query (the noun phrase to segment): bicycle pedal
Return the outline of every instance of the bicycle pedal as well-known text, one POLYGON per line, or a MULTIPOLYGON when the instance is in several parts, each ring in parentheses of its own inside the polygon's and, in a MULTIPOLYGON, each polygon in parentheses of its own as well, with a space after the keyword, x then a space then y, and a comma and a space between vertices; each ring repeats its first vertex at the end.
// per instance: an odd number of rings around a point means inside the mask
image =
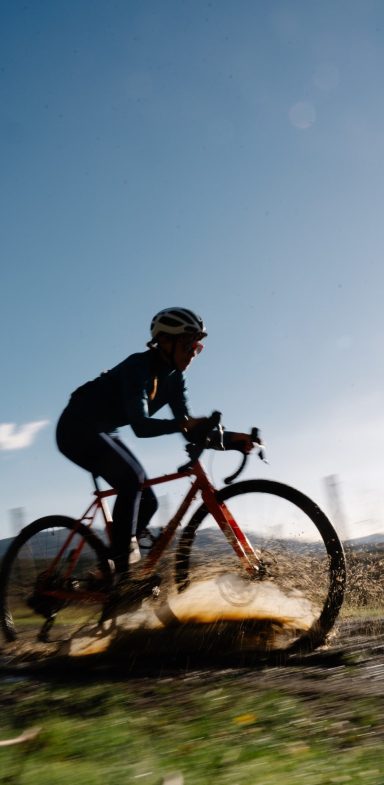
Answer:
POLYGON ((159 593, 160 591, 161 576, 157 575, 154 575, 147 579, 128 579, 124 586, 124 582, 121 587, 117 587, 120 596, 122 601, 130 601, 134 602, 145 599, 155 592, 159 593))
POLYGON ((126 610, 132 612, 140 609, 143 600, 151 596, 156 600, 160 594, 160 590, 161 576, 155 575, 148 579, 133 580, 135 579, 123 578, 116 586, 114 590, 110 595, 102 611, 98 624, 100 625, 118 611, 126 610))

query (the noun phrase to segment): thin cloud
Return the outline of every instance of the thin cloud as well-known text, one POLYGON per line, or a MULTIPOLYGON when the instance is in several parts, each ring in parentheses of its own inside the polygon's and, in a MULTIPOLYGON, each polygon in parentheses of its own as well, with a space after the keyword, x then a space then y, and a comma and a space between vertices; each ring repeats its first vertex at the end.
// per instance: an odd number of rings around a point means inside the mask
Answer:
POLYGON ((17 426, 13 423, 4 423, 0 424, 0 450, 9 450, 22 449, 30 446, 33 442, 35 437, 40 430, 49 424, 49 420, 42 420, 23 424, 22 426, 17 426))

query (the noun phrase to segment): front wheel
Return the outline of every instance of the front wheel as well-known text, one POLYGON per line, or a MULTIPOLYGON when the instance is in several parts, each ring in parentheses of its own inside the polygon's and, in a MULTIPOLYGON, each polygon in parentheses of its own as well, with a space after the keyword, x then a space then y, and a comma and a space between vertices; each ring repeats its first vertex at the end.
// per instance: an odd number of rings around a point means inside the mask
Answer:
POLYGON ((342 546, 330 521, 314 502, 300 492, 284 484, 267 480, 247 480, 217 491, 217 501, 225 505, 254 548, 261 568, 253 580, 244 570, 243 562, 238 557, 204 504, 197 509, 181 536, 176 556, 176 583, 180 593, 190 587, 182 607, 183 621, 187 621, 188 611, 187 596, 194 609, 194 617, 213 624, 230 625, 234 630, 241 623, 242 645, 251 647, 260 643, 264 648, 291 651, 310 650, 322 644, 336 619, 343 601, 346 578, 345 559, 342 546), (198 599, 202 609, 195 610, 198 599))
POLYGON ((37 520, 24 528, 13 541, 3 558, 0 573, 0 625, 7 641, 17 641, 19 653, 23 654, 38 641, 58 643, 68 639, 79 629, 96 620, 101 610, 112 579, 107 547, 87 527, 75 520, 64 516, 49 516, 37 520))

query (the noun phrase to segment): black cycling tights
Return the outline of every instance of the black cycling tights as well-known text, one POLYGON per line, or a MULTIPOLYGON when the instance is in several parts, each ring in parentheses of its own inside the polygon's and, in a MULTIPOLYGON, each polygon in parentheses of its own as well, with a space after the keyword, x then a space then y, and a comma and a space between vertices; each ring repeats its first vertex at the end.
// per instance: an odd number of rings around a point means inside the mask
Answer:
POLYGON ((113 511, 111 554, 118 572, 125 572, 128 568, 128 563, 131 537, 133 532, 139 534, 148 524, 159 506, 155 495, 150 487, 140 491, 140 485, 145 478, 144 469, 134 455, 118 437, 105 433, 98 433, 90 430, 79 423, 74 423, 65 410, 58 423, 56 436, 59 450, 72 461, 90 472, 105 479, 118 492, 113 511))

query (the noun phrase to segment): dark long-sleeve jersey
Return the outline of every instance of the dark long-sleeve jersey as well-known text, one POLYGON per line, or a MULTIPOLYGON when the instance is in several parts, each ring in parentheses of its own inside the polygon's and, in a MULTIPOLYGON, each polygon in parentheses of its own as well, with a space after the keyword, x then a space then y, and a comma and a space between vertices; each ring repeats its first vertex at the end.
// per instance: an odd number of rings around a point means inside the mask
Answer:
POLYGON ((73 417, 86 425, 99 431, 111 432, 122 426, 130 425, 137 437, 149 437, 178 432, 184 417, 190 415, 184 374, 178 370, 172 369, 164 362, 156 350, 149 350, 144 352, 133 354, 113 368, 75 390, 71 397, 67 408, 73 417), (173 419, 159 419, 151 416, 164 406, 168 404, 173 414, 173 419))

